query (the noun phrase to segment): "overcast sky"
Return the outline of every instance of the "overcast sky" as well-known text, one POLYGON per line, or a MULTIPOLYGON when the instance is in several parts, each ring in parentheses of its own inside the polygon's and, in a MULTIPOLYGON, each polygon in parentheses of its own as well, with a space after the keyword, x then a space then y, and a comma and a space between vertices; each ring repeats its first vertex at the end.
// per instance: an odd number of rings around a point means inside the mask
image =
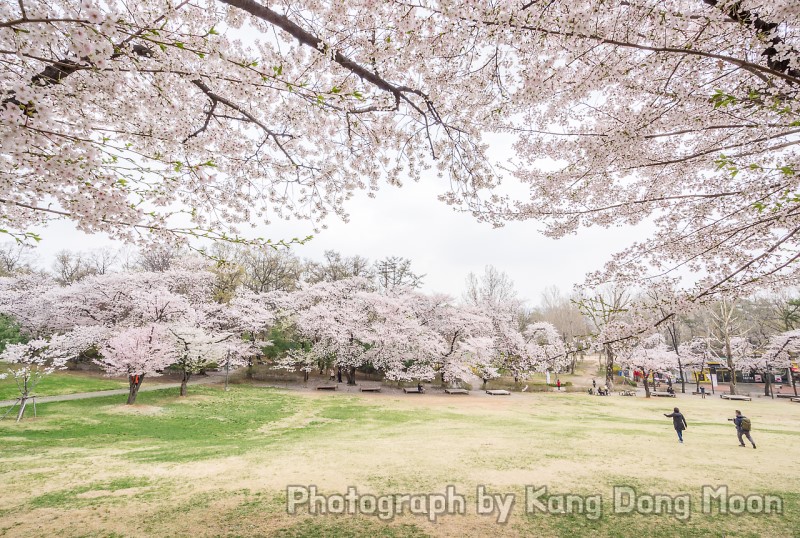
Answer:
MULTIPOLYGON (((459 297, 464 289, 465 278, 470 271, 482 273, 485 266, 490 264, 505 272, 511 277, 520 296, 532 306, 538 303, 543 289, 554 284, 567 294, 590 271, 598 269, 615 252, 639 238, 636 230, 615 228, 610 230, 595 228, 582 231, 577 235, 555 240, 543 236, 539 231, 541 224, 534 221, 513 222, 502 228, 492 228, 490 224, 479 223, 470 215, 457 212, 436 198, 445 189, 444 183, 431 179, 418 183, 409 182, 402 188, 383 186, 374 200, 361 193, 347 204, 352 218, 347 224, 332 218, 327 221, 328 227, 306 244, 291 247, 302 258, 320 259, 324 250, 333 249, 348 255, 358 254, 374 261, 389 256, 399 256, 411 259, 413 272, 425 274, 423 290, 444 292, 459 297)), ((83 234, 65 221, 40 231, 43 238, 37 249, 40 266, 50 267, 55 253, 62 249, 87 250, 108 246, 121 247, 104 236, 83 234)), ((260 229, 258 233, 276 240, 313 234, 310 223, 300 221, 288 222, 283 221, 260 229)))

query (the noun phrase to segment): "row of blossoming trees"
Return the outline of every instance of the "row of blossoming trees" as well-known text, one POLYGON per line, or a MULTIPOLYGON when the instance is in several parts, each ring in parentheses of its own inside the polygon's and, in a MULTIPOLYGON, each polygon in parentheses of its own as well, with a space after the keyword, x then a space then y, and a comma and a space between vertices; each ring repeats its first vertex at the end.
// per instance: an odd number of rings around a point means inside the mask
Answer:
MULTIPOLYGON (((605 370, 606 384, 613 385, 615 365, 624 370, 639 372, 643 379, 646 396, 650 395, 649 379, 657 372, 675 373, 682 382, 689 372, 701 373, 715 363, 730 371, 730 393, 737 394, 736 372, 759 374, 765 379, 765 394, 769 393, 771 375, 792 368, 792 362, 800 352, 800 331, 788 322, 781 331, 767 325, 769 314, 756 311, 746 323, 737 317, 744 314, 736 309, 738 299, 728 299, 710 304, 675 307, 669 303, 668 295, 655 287, 637 297, 622 298, 625 293, 618 290, 582 300, 582 309, 594 325, 593 338, 594 346, 606 359, 605 370), (676 310, 684 310, 684 316, 663 315, 676 310), (662 331, 652 329, 653 325, 661 325, 662 331), (660 296, 653 291, 663 292, 660 296)), ((757 308, 758 302, 750 301, 749 308, 757 308)), ((699 389, 700 375, 695 378, 699 389)))
POLYGON ((162 272, 127 272, 93 276, 63 287, 48 277, 34 274, 0 280, 0 313, 13 316, 31 339, 26 343, 9 345, 0 357, 13 365, 11 372, 20 386, 21 400, 20 417, 33 387, 40 378, 79 356, 89 357, 109 375, 128 377, 130 389, 127 404, 133 404, 145 377, 160 375, 168 366, 182 373, 181 395, 185 395, 190 376, 212 366, 243 365, 264 352, 270 328, 278 327, 292 335, 299 345, 277 359, 275 367, 307 372, 322 365, 341 368, 353 385, 357 368, 370 365, 390 380, 432 379, 438 374, 446 383, 455 383, 478 376, 486 380, 507 372, 518 380, 548 369, 559 370, 567 363, 567 354, 558 332, 549 323, 531 323, 521 329, 512 303, 494 302, 476 306, 464 306, 443 295, 427 295, 403 288, 377 291, 371 281, 359 277, 314 284, 292 292, 280 291, 258 294, 241 287, 223 302, 214 301, 214 274, 203 267, 185 266, 162 272))

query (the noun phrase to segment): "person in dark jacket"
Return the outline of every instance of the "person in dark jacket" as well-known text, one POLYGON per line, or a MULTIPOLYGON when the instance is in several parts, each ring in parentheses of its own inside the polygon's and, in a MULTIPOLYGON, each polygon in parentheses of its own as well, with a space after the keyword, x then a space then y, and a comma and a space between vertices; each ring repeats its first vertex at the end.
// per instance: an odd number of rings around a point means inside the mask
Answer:
POLYGON ((680 443, 684 443, 683 442, 682 432, 687 428, 687 424, 684 416, 680 413, 679 408, 675 407, 673 413, 668 414, 664 414, 665 417, 672 418, 673 420, 674 429, 676 430, 680 443))
POLYGON ((756 449, 756 445, 751 435, 750 430, 751 429, 749 418, 743 426, 743 421, 748 418, 741 414, 741 410, 735 410, 735 418, 727 420, 733 421, 737 431, 737 436, 741 447, 746 447, 746 446, 743 440, 743 434, 750 442, 755 450, 756 449))

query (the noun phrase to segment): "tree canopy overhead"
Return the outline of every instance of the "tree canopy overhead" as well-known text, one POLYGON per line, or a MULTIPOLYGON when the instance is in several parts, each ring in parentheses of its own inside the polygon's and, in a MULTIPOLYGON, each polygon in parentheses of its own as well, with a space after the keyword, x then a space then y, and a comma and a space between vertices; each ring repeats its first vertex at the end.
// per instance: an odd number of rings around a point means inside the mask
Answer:
POLYGON ((659 273, 686 266, 707 277, 695 295, 708 295, 756 283, 779 284, 796 276, 795 261, 800 255, 797 181, 800 134, 800 7, 795 0, 592 0, 518 1, 384 0, 260 2, 245 0, 107 2, 18 0, 0 5, 0 157, 0 218, 3 228, 22 237, 38 223, 66 215, 87 231, 103 230, 128 240, 145 231, 170 236, 248 237, 241 225, 285 217, 307 217, 321 227, 330 213, 346 218, 346 201, 357 191, 418 179, 429 166, 451 181, 443 200, 492 223, 539 218, 556 238, 587 225, 609 226, 655 219, 656 234, 621 254, 596 280, 652 276, 636 268, 647 266, 659 273), (510 164, 492 162, 487 134, 511 135, 517 155, 510 164), (529 186, 530 196, 511 198, 497 187, 503 175, 529 186))

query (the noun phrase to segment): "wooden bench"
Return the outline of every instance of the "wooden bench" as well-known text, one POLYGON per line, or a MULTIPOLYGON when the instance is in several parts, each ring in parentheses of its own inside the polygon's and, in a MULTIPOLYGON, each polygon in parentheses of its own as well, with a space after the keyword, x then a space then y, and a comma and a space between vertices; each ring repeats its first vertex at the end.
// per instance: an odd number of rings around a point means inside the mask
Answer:
POLYGON ((465 389, 457 388, 449 388, 444 391, 447 394, 469 394, 469 391, 465 389))
POLYGON ((381 386, 377 386, 363 387, 363 386, 359 388, 361 392, 380 392, 382 387, 381 386))
POLYGON ((337 389, 337 385, 326 385, 324 386, 319 386, 318 385, 317 390, 335 390, 337 389))
POLYGON ((752 399, 750 396, 738 395, 722 394, 719 396, 723 399, 741 401, 751 401, 752 399))
POLYGON ((793 399, 798 398, 792 394, 783 394, 779 393, 774 395, 777 398, 782 398, 793 399))
POLYGON ((508 395, 512 394, 509 391, 505 390, 486 390, 486 394, 493 395, 508 395))
POLYGON ((675 397, 675 394, 673 393, 657 391, 656 391, 649 393, 652 395, 650 396, 661 397, 675 397))
POLYGON ((800 403, 800 397, 793 397, 789 400, 792 402, 800 403))
POLYGON ((424 392, 419 389, 420 388, 415 387, 413 388, 403 388, 403 392, 407 394, 414 393, 416 393, 420 394, 424 392))

